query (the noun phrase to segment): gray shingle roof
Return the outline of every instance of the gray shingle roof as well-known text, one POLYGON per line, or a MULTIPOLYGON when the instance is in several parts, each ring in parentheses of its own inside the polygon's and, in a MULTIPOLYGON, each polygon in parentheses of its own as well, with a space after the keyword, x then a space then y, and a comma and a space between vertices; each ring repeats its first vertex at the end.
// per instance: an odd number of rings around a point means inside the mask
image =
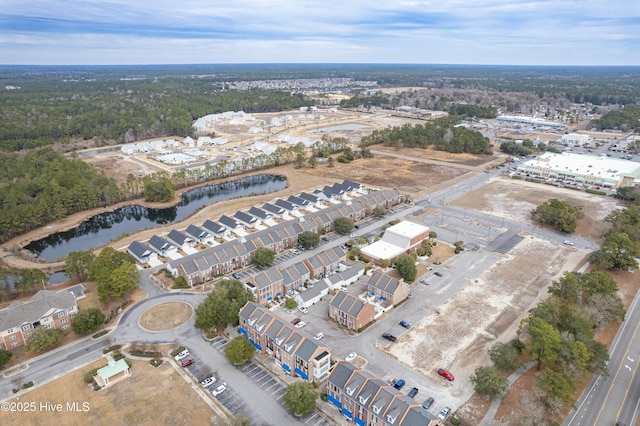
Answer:
POLYGON ((333 368, 328 378, 328 382, 333 384, 340 389, 344 389, 345 385, 350 378, 357 369, 357 367, 350 363, 343 361, 339 361, 333 368))
POLYGON ((281 214, 285 213, 285 209, 282 208, 277 206, 270 203, 264 203, 262 209, 273 214, 281 215, 281 214))
POLYGON ((273 216, 269 213, 259 208, 255 207, 251 207, 248 212, 249 214, 262 220, 266 220, 272 217, 273 216))
POLYGON ((203 228, 211 233, 219 235, 223 233, 226 229, 225 227, 215 222, 208 219, 203 223, 203 228))
POLYGON ((181 232, 176 230, 171 230, 167 236, 168 239, 176 244, 181 246, 182 245, 191 241, 192 241, 192 238, 181 232))
POLYGON ((63 290, 58 292, 47 290, 41 290, 25 302, 14 302, 8 307, 0 311, 0 330, 4 331, 11 328, 19 327, 26 323, 35 323, 55 310, 65 310, 76 307, 76 303, 74 295, 67 290, 63 290))
POLYGON ((234 218, 248 225, 250 225, 258 222, 258 220, 253 216, 248 214, 241 211, 237 211, 234 215, 234 218))
POLYGON ((164 252, 174 247, 170 242, 163 238, 156 235, 155 235, 150 238, 150 239, 148 243, 150 247, 158 252, 164 252))
POLYGON ((232 218, 225 215, 222 215, 219 219, 220 224, 221 224, 231 230, 233 230, 241 226, 237 221, 232 218))
POLYGON ((144 259, 148 257, 152 252, 149 247, 142 243, 138 241, 133 241, 128 247, 128 251, 132 254, 139 259, 144 259))
POLYGON ((198 240, 201 240, 210 237, 211 235, 209 232, 195 225, 190 225, 186 228, 185 232, 192 237, 198 240))
POLYGON ((293 211, 297 209, 293 204, 285 200, 279 199, 277 200, 276 200, 274 204, 278 207, 280 207, 286 210, 287 211, 293 211))

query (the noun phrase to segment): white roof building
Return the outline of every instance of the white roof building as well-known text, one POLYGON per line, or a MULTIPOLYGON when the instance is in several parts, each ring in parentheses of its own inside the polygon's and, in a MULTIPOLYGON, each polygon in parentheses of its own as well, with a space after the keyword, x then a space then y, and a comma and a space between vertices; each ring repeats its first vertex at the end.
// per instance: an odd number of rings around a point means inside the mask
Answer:
POLYGON ((589 143, 590 139, 588 135, 578 134, 574 133, 570 133, 562 136, 558 142, 559 143, 565 144, 573 146, 583 146, 589 143))
POLYGON ((524 173, 545 178, 553 178, 612 188, 623 186, 631 186, 640 184, 640 163, 621 159, 595 155, 575 154, 566 152, 561 154, 545 153, 534 159, 525 162, 518 165, 518 170, 524 173))
POLYGON ((403 221, 386 229, 382 239, 367 246, 361 249, 361 255, 374 261, 384 259, 392 260, 399 255, 413 251, 419 247, 424 239, 428 238, 429 232, 429 228, 414 222, 407 221, 403 221))

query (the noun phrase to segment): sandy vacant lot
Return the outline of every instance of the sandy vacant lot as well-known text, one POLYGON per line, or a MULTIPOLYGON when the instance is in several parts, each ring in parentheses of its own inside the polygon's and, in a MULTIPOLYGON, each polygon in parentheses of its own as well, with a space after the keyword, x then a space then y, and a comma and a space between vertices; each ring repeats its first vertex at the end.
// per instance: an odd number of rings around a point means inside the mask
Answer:
POLYGON ((610 212, 620 207, 614 198, 597 195, 579 191, 505 178, 499 178, 482 188, 455 200, 451 204, 522 222, 534 223, 531 219, 531 212, 538 206, 548 200, 554 198, 566 201, 574 205, 581 206, 585 215, 579 222, 575 234, 597 241, 601 239, 609 226, 604 220, 610 212))
POLYGON ((28 392, 20 394, 9 402, 36 403, 36 411, 23 413, 3 413, 0 422, 4 425, 92 425, 203 425, 213 423, 217 418, 214 412, 167 362, 156 368, 145 361, 132 361, 132 375, 106 389, 96 392, 82 381, 84 373, 92 369, 106 365, 106 359, 86 366, 74 372, 28 392), (65 403, 78 401, 80 407, 88 402, 88 412, 68 412, 65 403), (62 404, 62 413, 40 410, 40 403, 62 404))
POLYGON ((433 365, 449 367, 455 372, 457 379, 452 393, 461 396, 473 390, 469 378, 477 366, 488 364, 487 349, 498 339, 512 339, 510 329, 516 327, 520 319, 539 298, 546 295, 546 287, 565 269, 572 269, 582 256, 574 251, 540 240, 529 238, 524 240, 505 256, 495 255, 500 258, 492 267, 483 273, 477 281, 471 282, 437 309, 428 308, 434 313, 426 317, 399 338, 398 343, 389 347, 390 354, 427 377, 437 379, 433 365))

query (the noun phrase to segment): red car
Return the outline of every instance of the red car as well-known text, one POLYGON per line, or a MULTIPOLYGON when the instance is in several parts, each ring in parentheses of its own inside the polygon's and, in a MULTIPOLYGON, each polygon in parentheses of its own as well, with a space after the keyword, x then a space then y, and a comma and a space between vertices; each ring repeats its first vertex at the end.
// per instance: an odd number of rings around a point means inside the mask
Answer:
POLYGON ((296 318, 292 320, 291 323, 291 324, 295 325, 301 322, 301 319, 300 318, 296 318))
POLYGON ((455 379, 454 375, 448 370, 446 370, 441 368, 439 369, 438 370, 438 374, 442 377, 450 381, 454 381, 455 379))
POLYGON ((189 366, 195 363, 195 360, 193 359, 189 359, 182 361, 182 366, 185 367, 189 366))

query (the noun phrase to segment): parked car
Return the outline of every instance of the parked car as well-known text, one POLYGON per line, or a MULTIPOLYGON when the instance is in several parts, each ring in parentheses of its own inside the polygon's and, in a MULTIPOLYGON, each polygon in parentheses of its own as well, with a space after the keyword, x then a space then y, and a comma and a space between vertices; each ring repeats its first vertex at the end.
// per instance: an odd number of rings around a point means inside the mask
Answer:
POLYGON ((321 237, 321 241, 327 242, 330 240, 326 237, 321 237))
POLYGON ((433 275, 439 276, 437 277, 442 277, 443 275, 441 272, 437 271, 433 273, 435 274, 433 275))
POLYGON ((398 339, 395 336, 389 333, 383 333, 382 337, 387 340, 392 341, 390 342, 394 342, 398 339))
POLYGON ((306 250, 304 246, 300 245, 299 244, 296 248, 300 251, 304 251, 306 250))
POLYGON ((350 362, 354 360, 357 356, 357 353, 355 352, 351 352, 345 359, 345 361, 350 362))
POLYGON ((407 329, 408 329, 412 326, 409 323, 403 320, 399 322, 399 325, 407 329))
POLYGON ((182 367, 186 367, 191 365, 195 363, 195 360, 193 359, 189 359, 182 361, 182 367))
POLYGON ((442 409, 438 416, 441 420, 445 420, 451 411, 451 409, 450 407, 446 407, 442 409))
POLYGON ((224 383, 222 384, 216 388, 211 392, 213 396, 217 396, 224 392, 226 389, 226 383, 224 383))
POLYGON ((421 279, 420 282, 421 284, 428 285, 430 284, 429 281, 425 280, 426 279, 421 279))
POLYGON ((241 277, 239 273, 233 273, 232 276, 235 279, 240 279, 241 277))
POLYGON ((291 249, 290 252, 295 255, 299 254, 300 252, 299 250, 295 249, 291 249))
POLYGON ((409 391, 408 396, 411 398, 413 398, 418 394, 418 390, 419 391, 417 387, 414 387, 409 391))
POLYGON ((315 340, 319 340, 323 338, 324 336, 322 332, 318 332, 320 333, 317 333, 314 337, 315 340))
POLYGON ((402 388, 405 384, 406 383, 404 379, 399 379, 394 383, 393 387, 398 390, 401 390, 402 388))
POLYGON ((433 397, 429 397, 423 402, 422 407, 427 410, 431 407, 434 402, 435 401, 433 397))
POLYGON ((303 321, 301 321, 295 324, 296 329, 297 328, 302 328, 306 326, 306 323, 303 321))
POLYGON ((454 375, 448 370, 441 368, 439 368, 438 371, 438 375, 450 381, 454 381, 455 379, 454 375))
POLYGON ((303 306, 301 306, 297 309, 301 312, 306 314, 307 312, 308 314, 308 308, 303 306))
POLYGON ((300 322, 301 322, 301 319, 299 318, 294 318, 291 322, 291 324, 296 325, 300 322))
POLYGON ((185 358, 189 356, 189 351, 185 349, 175 356, 175 360, 178 361, 180 361, 185 358))
POLYGON ((566 240, 562 243, 568 246, 574 246, 574 243, 568 240, 566 240))
POLYGON ((206 378, 200 382, 201 386, 206 388, 210 386, 216 382, 216 378, 214 377, 209 377, 207 378, 206 378))
POLYGON ((348 249, 349 247, 348 248, 347 244, 341 244, 340 247, 341 248, 344 250, 348 249))

